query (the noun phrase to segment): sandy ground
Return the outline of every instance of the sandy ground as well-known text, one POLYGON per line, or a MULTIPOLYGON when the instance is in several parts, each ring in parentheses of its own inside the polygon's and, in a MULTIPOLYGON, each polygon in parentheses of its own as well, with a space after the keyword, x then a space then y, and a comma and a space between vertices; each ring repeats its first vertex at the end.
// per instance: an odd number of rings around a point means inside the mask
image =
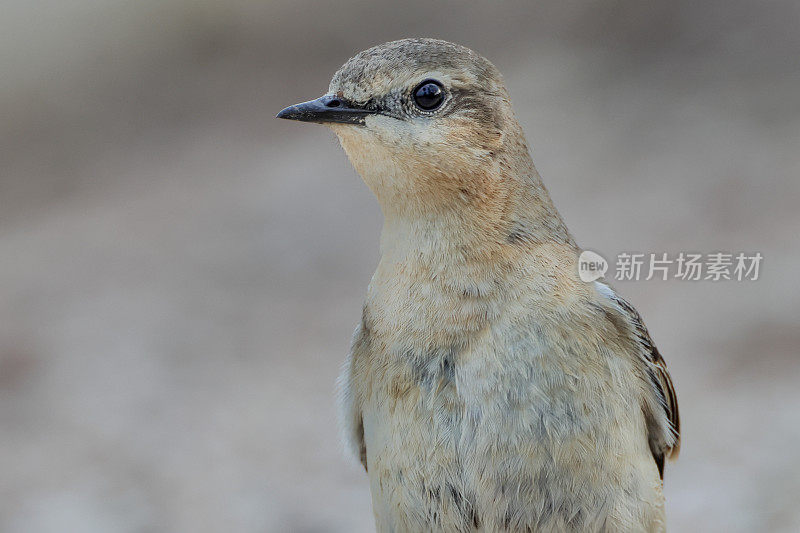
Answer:
POLYGON ((795 448, 800 436, 800 302, 797 278, 800 182, 800 10, 795 2, 709 2, 700 10, 687 1, 650 7, 632 0, 588 7, 510 3, 501 11, 448 4, 427 14, 428 3, 404 2, 403 7, 344 1, 334 9, 286 2, 188 2, 96 3, 83 0, 70 8, 55 2, 10 2, 1 26, 4 74, 0 94, 0 530, 11 533, 84 532, 352 532, 373 530, 366 477, 341 452, 335 423, 334 381, 360 313, 361 298, 377 259, 380 211, 327 129, 273 120, 279 108, 322 94, 331 75, 349 55, 371 44, 408 35, 430 35, 463 42, 490 57, 503 72, 541 173, 578 242, 611 258, 620 251, 760 251, 765 257, 758 282, 617 282, 616 287, 639 308, 671 369, 680 400, 684 442, 680 461, 667 467, 665 488, 672 531, 800 531, 800 469, 795 448))

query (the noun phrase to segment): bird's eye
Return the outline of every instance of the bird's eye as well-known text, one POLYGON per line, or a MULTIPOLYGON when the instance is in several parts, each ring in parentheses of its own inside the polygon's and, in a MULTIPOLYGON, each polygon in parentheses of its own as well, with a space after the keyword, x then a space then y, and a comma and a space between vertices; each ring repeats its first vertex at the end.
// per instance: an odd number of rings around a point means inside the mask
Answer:
POLYGON ((444 99, 444 91, 440 83, 434 80, 426 80, 419 84, 413 91, 413 97, 417 106, 423 110, 428 111, 434 110, 441 105, 444 99))

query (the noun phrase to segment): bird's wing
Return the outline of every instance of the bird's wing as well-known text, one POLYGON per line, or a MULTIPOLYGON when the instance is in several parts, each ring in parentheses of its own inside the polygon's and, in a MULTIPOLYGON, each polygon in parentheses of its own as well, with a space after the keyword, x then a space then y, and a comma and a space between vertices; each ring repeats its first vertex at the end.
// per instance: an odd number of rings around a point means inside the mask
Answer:
POLYGON ((664 458, 676 459, 680 449, 680 420, 676 393, 665 361, 654 344, 638 312, 606 284, 595 282, 598 292, 610 301, 623 316, 631 331, 636 348, 638 360, 642 362, 657 403, 654 409, 644 406, 647 418, 649 444, 660 473, 663 480, 664 458))
POLYGON ((356 365, 369 355, 369 329, 364 319, 356 329, 353 338, 351 350, 343 366, 337 385, 339 396, 340 421, 342 437, 346 446, 367 470, 367 460, 363 419, 357 387, 357 380, 355 379, 356 365))

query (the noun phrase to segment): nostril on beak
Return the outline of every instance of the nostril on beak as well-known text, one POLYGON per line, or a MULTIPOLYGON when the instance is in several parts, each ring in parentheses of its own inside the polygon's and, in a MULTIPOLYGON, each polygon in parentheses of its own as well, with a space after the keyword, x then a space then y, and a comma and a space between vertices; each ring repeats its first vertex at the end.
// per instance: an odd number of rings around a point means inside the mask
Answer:
POLYGON ((342 104, 341 100, 337 98, 333 98, 325 104, 327 108, 328 107, 336 108, 341 106, 342 104))

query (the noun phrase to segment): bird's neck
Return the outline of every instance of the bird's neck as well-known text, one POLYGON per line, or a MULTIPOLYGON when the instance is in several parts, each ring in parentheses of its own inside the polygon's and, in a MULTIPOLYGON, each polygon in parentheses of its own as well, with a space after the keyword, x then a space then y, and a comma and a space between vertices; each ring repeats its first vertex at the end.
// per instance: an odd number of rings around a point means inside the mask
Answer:
POLYGON ((525 315, 533 310, 542 310, 564 301, 582 289, 577 270, 578 250, 533 165, 524 142, 520 142, 518 151, 499 155, 491 165, 484 165, 485 173, 468 172, 456 175, 416 176, 417 183, 439 183, 437 194, 406 193, 403 199, 390 196, 394 191, 378 186, 373 188, 380 201, 385 219, 381 240, 381 259, 368 289, 366 307, 374 318, 374 328, 385 336, 385 345, 391 347, 413 347, 424 352, 468 342, 499 320, 526 320, 525 315))
POLYGON ((381 240, 381 259, 369 287, 366 306, 375 320, 375 328, 386 334, 386 346, 413 346, 424 351, 466 342, 502 317, 544 308, 559 300, 554 294, 571 294, 571 289, 583 283, 577 277, 577 249, 536 175, 525 187, 487 198, 477 207, 411 214, 405 211, 389 211, 386 215, 381 240))
POLYGON ((499 256, 513 257, 524 263, 536 255, 536 249, 544 245, 573 253, 577 248, 533 165, 523 131, 509 110, 502 133, 475 137, 473 129, 452 127, 440 136, 452 135, 447 150, 430 149, 423 143, 411 152, 405 145, 385 141, 367 128, 333 127, 354 166, 378 199, 385 219, 381 242, 383 262, 403 263, 411 261, 427 263, 434 269, 446 269, 464 263, 492 268, 499 256))
POLYGON ((521 261, 535 254, 540 245, 554 246, 570 252, 577 248, 532 163, 510 170, 508 175, 500 174, 469 179, 473 185, 479 180, 478 186, 471 188, 463 187, 444 198, 408 198, 404 201, 381 202, 384 215, 384 224, 381 240, 381 254, 387 259, 403 261, 409 258, 447 265, 462 262, 474 263, 484 261, 490 264, 498 255, 519 257, 521 261))

